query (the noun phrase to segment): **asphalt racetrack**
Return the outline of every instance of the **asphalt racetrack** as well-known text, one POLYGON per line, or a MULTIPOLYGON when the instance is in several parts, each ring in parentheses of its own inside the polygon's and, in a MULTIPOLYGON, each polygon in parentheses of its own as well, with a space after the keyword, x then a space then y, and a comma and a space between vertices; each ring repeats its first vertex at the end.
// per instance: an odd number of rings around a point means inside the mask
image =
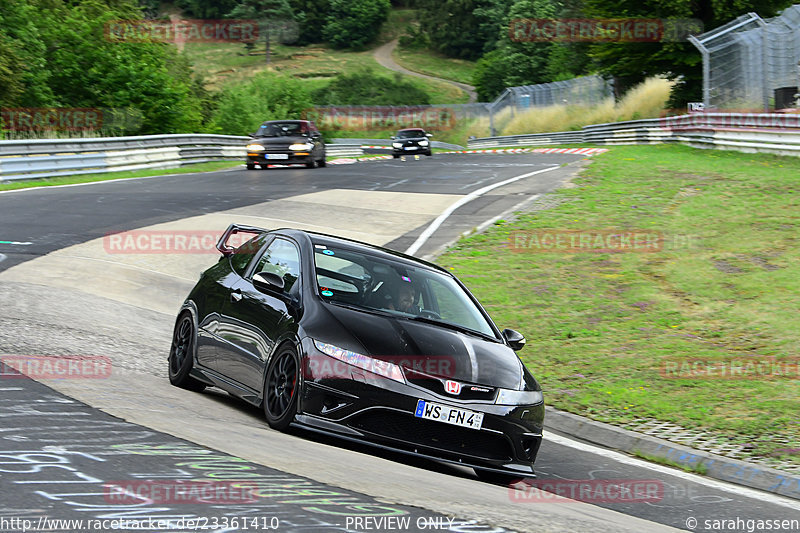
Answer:
POLYGON ((111 371, 100 379, 52 379, 33 381, 4 366, 0 372, 0 530, 113 531, 111 520, 140 520, 116 531, 537 531, 568 532, 745 531, 734 521, 796 519, 800 514, 796 501, 708 479, 581 443, 562 435, 547 433, 535 467, 544 490, 521 486, 511 488, 478 481, 469 469, 394 454, 297 429, 285 434, 269 430, 260 412, 214 389, 198 394, 171 387, 166 377, 166 359, 176 310, 201 271, 219 259, 216 251, 170 247, 152 236, 191 235, 203 243, 235 222, 268 228, 295 227, 350 237, 429 258, 464 233, 542 201, 549 192, 566 185, 585 162, 582 155, 511 153, 507 154, 437 154, 430 158, 373 161, 315 169, 295 168, 176 175, 0 193, 0 353, 4 356, 90 356, 108 361, 111 371), (258 500, 205 498, 188 501, 121 498, 114 487, 139 486, 154 479, 179 483, 250 481, 257 488, 258 500), (627 484, 644 489, 644 498, 621 503, 607 488, 627 484), (595 493, 570 494, 569 488, 588 484, 595 493), (122 241, 119 231, 136 238, 122 241), (69 524, 51 520, 84 520, 69 524))

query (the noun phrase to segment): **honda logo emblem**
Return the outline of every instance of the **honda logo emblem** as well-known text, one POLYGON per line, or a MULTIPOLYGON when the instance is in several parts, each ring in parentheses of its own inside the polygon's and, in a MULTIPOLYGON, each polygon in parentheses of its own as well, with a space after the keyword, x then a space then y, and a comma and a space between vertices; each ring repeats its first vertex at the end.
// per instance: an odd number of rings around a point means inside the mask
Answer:
POLYGON ((447 392, 451 394, 456 395, 460 394, 461 390, 461 384, 455 381, 447 380, 445 383, 445 388, 447 392))

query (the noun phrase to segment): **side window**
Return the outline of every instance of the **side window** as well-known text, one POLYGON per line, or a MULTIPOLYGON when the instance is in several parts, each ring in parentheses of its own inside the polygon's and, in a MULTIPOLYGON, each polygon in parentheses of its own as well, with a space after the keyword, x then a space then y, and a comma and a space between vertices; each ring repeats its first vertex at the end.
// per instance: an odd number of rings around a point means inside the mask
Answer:
POLYGON ((264 244, 270 235, 256 235, 238 247, 230 257, 230 263, 234 271, 241 276, 244 276, 247 267, 264 244))
POLYGON ((284 290, 289 293, 300 275, 300 256, 298 248, 292 243, 284 239, 277 238, 269 246, 259 260, 253 273, 266 272, 276 274, 284 279, 284 290))

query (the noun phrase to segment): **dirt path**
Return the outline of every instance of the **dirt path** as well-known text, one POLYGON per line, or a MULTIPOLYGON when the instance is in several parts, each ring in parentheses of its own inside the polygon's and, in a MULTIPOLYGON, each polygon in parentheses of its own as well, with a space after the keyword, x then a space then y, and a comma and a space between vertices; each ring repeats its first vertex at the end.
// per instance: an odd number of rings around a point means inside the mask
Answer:
POLYGON ((377 62, 386 68, 400 73, 426 79, 443 82, 453 85, 468 93, 469 97, 469 103, 473 103, 477 101, 477 94, 474 87, 470 85, 424 74, 412 71, 405 68, 396 63, 392 57, 392 53, 399 41, 395 39, 375 49, 373 54, 377 62))

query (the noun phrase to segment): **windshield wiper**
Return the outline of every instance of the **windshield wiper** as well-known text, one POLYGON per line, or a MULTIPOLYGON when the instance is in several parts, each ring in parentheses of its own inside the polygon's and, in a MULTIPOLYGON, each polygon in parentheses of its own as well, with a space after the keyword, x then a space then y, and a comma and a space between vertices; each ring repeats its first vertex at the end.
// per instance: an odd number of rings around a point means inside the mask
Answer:
POLYGON ((345 308, 362 312, 366 312, 376 314, 382 316, 392 317, 396 317, 396 315, 388 313, 376 308, 362 306, 355 304, 347 303, 334 300, 323 300, 327 303, 345 308))
POLYGON ((466 327, 458 324, 421 316, 403 316, 402 318, 422 322, 433 325, 441 326, 464 333, 496 342, 500 341, 496 337, 466 327))

